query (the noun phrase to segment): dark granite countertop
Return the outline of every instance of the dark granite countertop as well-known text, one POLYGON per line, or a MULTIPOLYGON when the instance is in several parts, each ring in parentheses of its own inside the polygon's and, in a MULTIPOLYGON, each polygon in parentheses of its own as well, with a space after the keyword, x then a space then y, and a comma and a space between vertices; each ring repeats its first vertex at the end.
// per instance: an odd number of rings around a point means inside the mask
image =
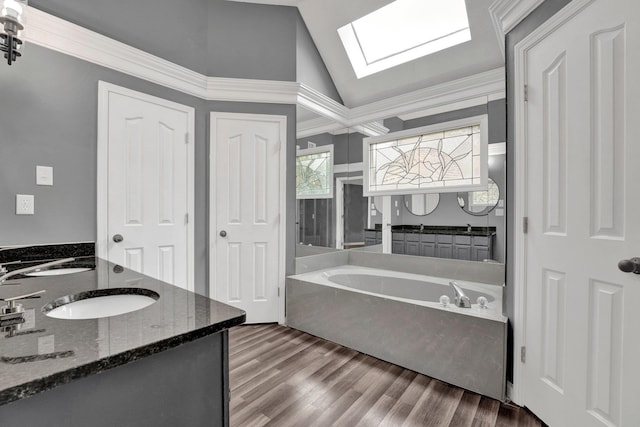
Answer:
POLYGON ((0 298, 7 298, 46 289, 41 298, 21 300, 26 312, 25 321, 18 329, 11 326, 0 326, 0 405, 24 398, 69 382, 119 366, 229 328, 245 321, 244 311, 129 270, 98 258, 86 257, 78 259, 74 266, 96 267, 89 271, 65 275, 42 277, 14 277, 0 285, 0 298), (145 288, 158 293, 161 297, 153 304, 140 310, 117 316, 84 320, 64 320, 46 317, 40 309, 54 299, 81 292, 123 287, 145 288))
MULTIPOLYGON (((476 227, 478 226, 471 227, 471 231, 468 231, 467 226, 436 226, 426 225, 421 227, 420 225, 395 225, 391 227, 393 233, 429 234, 444 234, 457 235, 480 236, 488 237, 496 234, 496 227, 476 227)), ((366 228, 365 231, 382 231, 376 224, 376 228, 366 228)))

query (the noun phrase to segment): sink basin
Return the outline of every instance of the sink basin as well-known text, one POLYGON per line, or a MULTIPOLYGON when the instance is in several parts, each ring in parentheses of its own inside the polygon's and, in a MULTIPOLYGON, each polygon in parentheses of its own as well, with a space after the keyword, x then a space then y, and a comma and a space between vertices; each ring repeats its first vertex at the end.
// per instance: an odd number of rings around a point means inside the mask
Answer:
POLYGON ((84 292, 59 298, 44 306, 41 310, 46 316, 59 319, 93 319, 120 315, 142 309, 156 302, 159 298, 159 294, 151 290, 140 288, 113 288, 109 289, 101 289, 84 292))
POLYGON ((35 271, 24 275, 28 276, 32 276, 36 277, 41 276, 53 276, 69 274, 77 273, 81 272, 90 271, 92 268, 74 267, 76 268, 68 267, 70 268, 45 269, 47 270, 35 271))

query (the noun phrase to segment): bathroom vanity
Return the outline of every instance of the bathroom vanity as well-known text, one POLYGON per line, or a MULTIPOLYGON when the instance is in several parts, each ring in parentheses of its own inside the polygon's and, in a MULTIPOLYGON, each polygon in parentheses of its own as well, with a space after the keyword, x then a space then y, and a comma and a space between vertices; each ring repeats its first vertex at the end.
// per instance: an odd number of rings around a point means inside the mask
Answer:
POLYGON ((245 321, 245 315, 243 311, 97 258, 78 257, 76 263, 91 270, 70 274, 41 277, 25 277, 5 282, 0 288, 0 299, 45 290, 40 298, 21 300, 25 310, 24 323, 14 326, 3 325, 0 337, 0 415, 3 425, 116 426, 228 426, 229 385, 228 380, 228 329, 245 321), (158 295, 157 301, 144 308, 124 314, 94 319, 61 319, 49 317, 42 312, 42 307, 59 298, 86 292, 90 294, 121 288, 144 289, 158 295))
MULTIPOLYGON (((397 225, 392 227, 392 254, 398 254, 457 259, 475 261, 481 261, 494 258, 494 240, 496 233, 496 227, 472 227, 436 226, 397 225)), ((365 246, 380 244, 382 240, 382 231, 378 229, 365 229, 365 246)))

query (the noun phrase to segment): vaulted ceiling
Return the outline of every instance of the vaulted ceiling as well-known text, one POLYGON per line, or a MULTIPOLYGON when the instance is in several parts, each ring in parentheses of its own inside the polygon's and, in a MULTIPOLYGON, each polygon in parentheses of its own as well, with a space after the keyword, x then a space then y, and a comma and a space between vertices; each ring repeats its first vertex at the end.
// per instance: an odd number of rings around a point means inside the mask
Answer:
POLYGON ((495 0, 466 0, 467 9, 472 40, 470 41, 359 79, 356 76, 338 34, 337 29, 391 2, 393 0, 230 0, 258 3, 292 6, 297 7, 345 105, 350 108, 354 108, 470 76, 499 68, 504 66, 503 48, 493 23, 490 11, 490 7, 495 0))

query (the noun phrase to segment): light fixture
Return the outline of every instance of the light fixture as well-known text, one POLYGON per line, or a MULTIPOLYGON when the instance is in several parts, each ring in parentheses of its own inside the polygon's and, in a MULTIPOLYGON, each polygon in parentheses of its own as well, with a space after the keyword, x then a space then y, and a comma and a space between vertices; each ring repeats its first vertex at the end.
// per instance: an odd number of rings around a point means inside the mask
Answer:
POLYGON ((22 56, 20 51, 24 42, 20 38, 25 22, 25 17, 27 5, 27 0, 0 0, 0 50, 4 53, 4 57, 9 65, 16 61, 18 57, 22 56))

